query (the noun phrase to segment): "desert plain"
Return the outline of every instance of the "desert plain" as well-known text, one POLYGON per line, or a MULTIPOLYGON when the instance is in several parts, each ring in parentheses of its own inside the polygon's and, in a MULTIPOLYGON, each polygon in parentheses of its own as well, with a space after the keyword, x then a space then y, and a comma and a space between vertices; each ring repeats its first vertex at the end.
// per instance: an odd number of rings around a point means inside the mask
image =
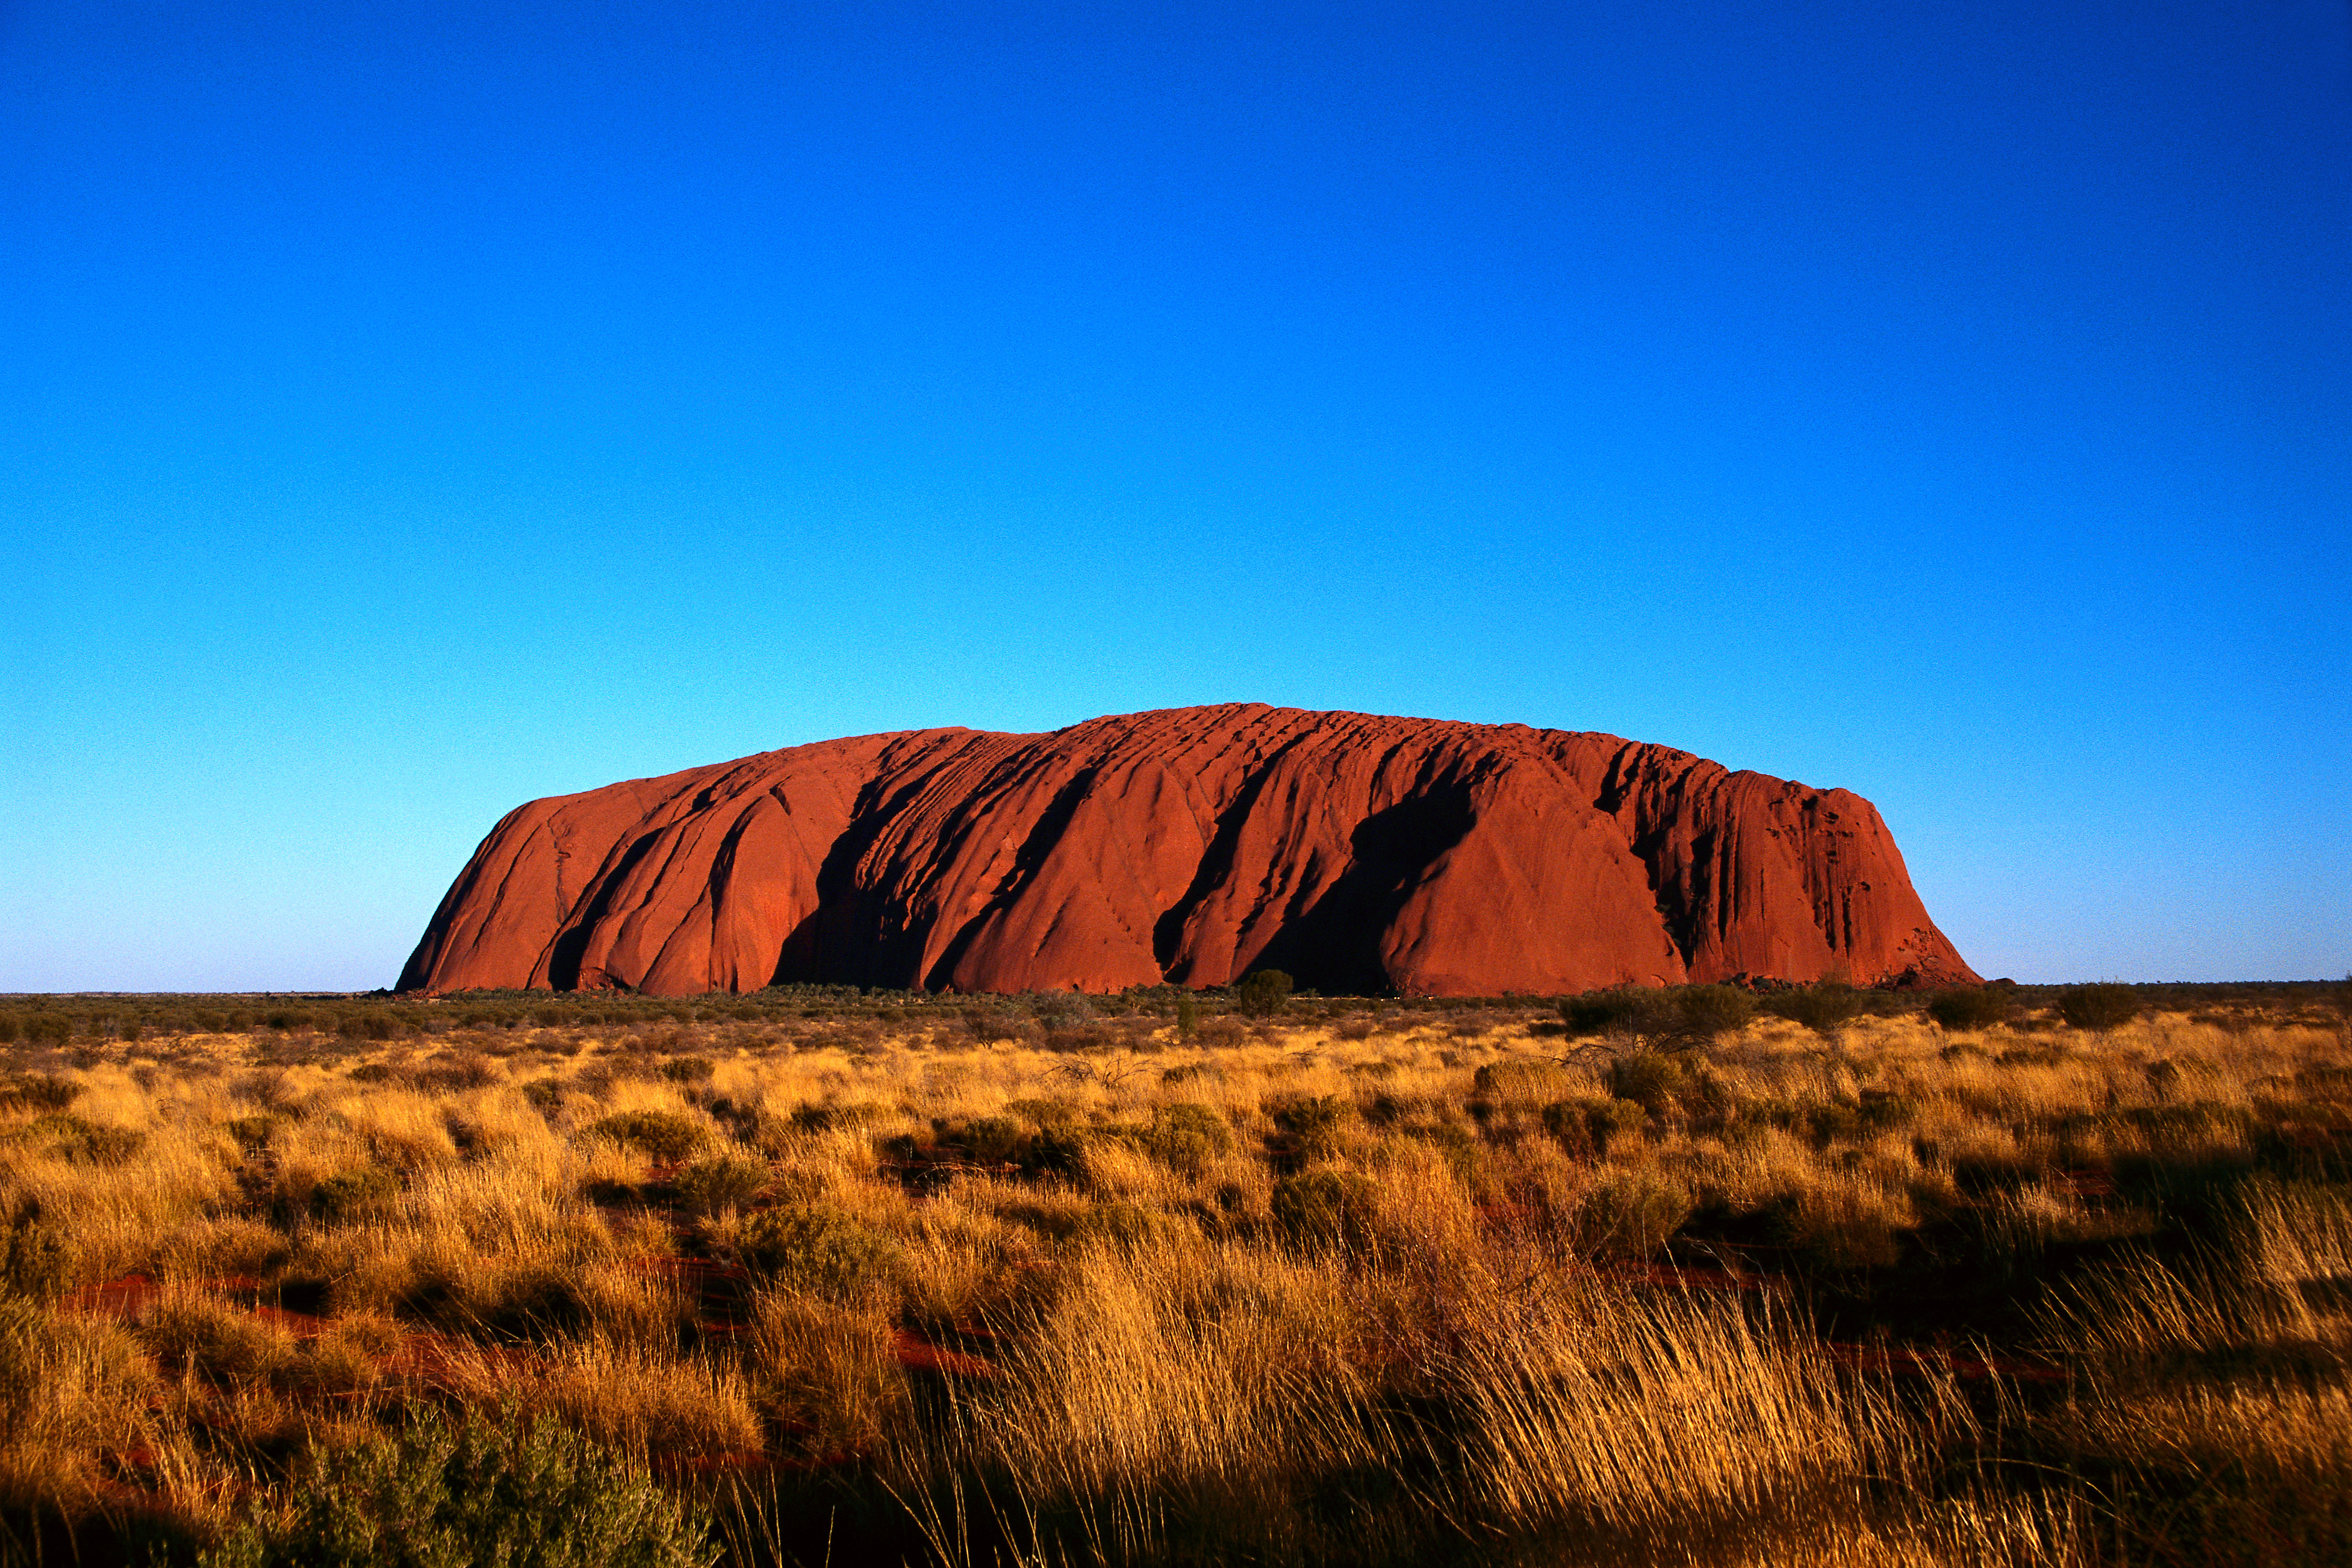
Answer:
POLYGON ((2316 1563, 2352 1552, 2352 995, 2338 985, 1612 989, 1564 997, 1332 998, 1238 986, 966 997, 799 985, 705 997, 488 993, 427 997, 29 997, 1 1000, 0 1552, 40 1562, 739 1563, 2316 1563))

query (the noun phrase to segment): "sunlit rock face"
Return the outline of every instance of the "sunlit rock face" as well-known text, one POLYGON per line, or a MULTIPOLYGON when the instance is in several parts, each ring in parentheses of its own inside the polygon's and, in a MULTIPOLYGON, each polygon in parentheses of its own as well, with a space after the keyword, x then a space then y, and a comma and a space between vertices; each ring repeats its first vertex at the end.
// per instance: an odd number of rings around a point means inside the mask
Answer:
POLYGON ((1958 984, 1977 978, 1924 910, 1892 838, 1869 802, 1603 734, 1235 705, 1104 717, 1044 736, 941 729, 824 742, 521 805, 496 826, 450 889, 402 973, 401 989, 617 987, 662 994, 742 991, 793 981, 983 992, 1225 984, 1255 968, 1276 968, 1327 994, 1500 994, 1749 977, 1958 984))

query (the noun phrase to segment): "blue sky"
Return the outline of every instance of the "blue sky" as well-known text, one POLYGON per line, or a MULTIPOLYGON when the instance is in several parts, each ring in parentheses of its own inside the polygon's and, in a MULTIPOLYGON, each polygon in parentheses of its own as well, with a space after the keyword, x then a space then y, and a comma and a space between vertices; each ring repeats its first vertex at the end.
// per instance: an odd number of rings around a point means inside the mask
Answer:
POLYGON ((829 736, 939 724, 1038 731, 1105 712, 1242 700, 1611 731, 1872 797, 1890 822, 1931 911, 1980 970, 2030 980, 2316 977, 2352 969, 2352 12, 2330 4, 1173 5, 133 5, 0 4, 0 989, 356 988, 389 984, 446 884, 495 817, 523 800, 829 736))

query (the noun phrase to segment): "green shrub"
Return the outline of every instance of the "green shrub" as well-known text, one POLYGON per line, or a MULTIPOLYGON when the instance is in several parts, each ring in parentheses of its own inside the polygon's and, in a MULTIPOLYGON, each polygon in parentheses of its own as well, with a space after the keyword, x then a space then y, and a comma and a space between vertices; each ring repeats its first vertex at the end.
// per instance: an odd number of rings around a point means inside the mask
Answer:
POLYGON ((1194 998, 1188 993, 1178 996, 1175 1008, 1175 1024, 1179 1038, 1190 1041, 1195 1033, 1197 1026, 1197 1007, 1194 998))
POLYGON ((670 1081, 683 1083, 698 1083, 710 1079, 715 1072, 715 1063, 708 1057, 690 1055, 676 1058, 665 1062, 661 1068, 662 1076, 670 1081))
POLYGON ((36 1118, 19 1134, 26 1142, 47 1146, 48 1151, 78 1164, 121 1165, 137 1154, 145 1143, 145 1134, 136 1130, 94 1124, 70 1113, 53 1113, 36 1118))
POLYGON ((1408 1130, 1407 1135, 1430 1145, 1440 1152, 1456 1178, 1466 1185, 1474 1184, 1478 1173, 1482 1146, 1477 1137, 1471 1130, 1455 1123, 1443 1122, 1408 1130))
POLYGON ((1373 1187, 1368 1179, 1358 1173, 1318 1169, 1283 1177, 1275 1182, 1271 1196, 1271 1214, 1276 1224, 1296 1242, 1324 1245, 1358 1241, 1369 1234, 1373 1212, 1373 1187))
POLYGON ((1592 1159, 1601 1152, 1592 1133, 1590 1114, 1594 1106, 1604 1103, 1626 1103, 1570 1099, 1553 1102, 1544 1107, 1541 1112, 1541 1121, 1545 1130, 1570 1156, 1580 1159, 1592 1159))
POLYGON ((310 1196, 310 1211, 322 1220, 336 1222, 352 1220, 381 1207, 397 1194, 400 1185, 389 1172, 370 1165, 341 1172, 324 1178, 313 1187, 310 1196))
POLYGON ((762 1211, 746 1219, 738 1234, 737 1247, 744 1266, 757 1276, 813 1294, 844 1300, 896 1282, 904 1271, 904 1253, 895 1237, 838 1209, 815 1205, 791 1205, 762 1211))
POLYGON ((1675 1006, 1678 1035, 1690 1040, 1710 1040, 1742 1028, 1755 1016, 1756 1000, 1749 992, 1731 985, 1706 984, 1684 987, 1675 994, 1675 1006))
POLYGON ((40 1220, 37 1210, 28 1207, 15 1215, 0 1239, 0 1288, 11 1296, 39 1301, 50 1300, 65 1291, 71 1279, 71 1252, 60 1232, 40 1220))
POLYGON ((1654 1052, 1643 1052, 1621 1058, 1610 1066, 1604 1082, 1612 1097, 1634 1103, 1652 1115, 1662 1115, 1673 1109, 1678 1096, 1690 1082, 1690 1074, 1674 1057, 1654 1052))
POLYGON ((1185 1101, 1156 1107, 1151 1123, 1140 1135, 1141 1147, 1160 1163, 1181 1173, 1196 1176, 1234 1146, 1233 1131, 1223 1118, 1210 1107, 1185 1101))
POLYGON ((278 1126, 278 1119, 267 1113, 232 1119, 223 1123, 223 1128, 243 1149, 257 1149, 267 1144, 278 1126))
POLYGON ((1985 1028, 2001 1022, 2009 1014, 2009 998, 2001 993, 1986 987, 1966 987, 1938 991, 1930 997, 1927 1009, 1928 1016, 1939 1026, 1948 1031, 1985 1028))
POLYGON ((1694 1202, 1688 1190, 1672 1178, 1648 1166, 1607 1166, 1585 1195, 1577 1218, 1580 1243, 1592 1253, 1631 1259, 1645 1259, 1654 1256, 1690 1215, 1694 1202))
POLYGON ((698 1212, 713 1213, 725 1208, 747 1205, 768 1185, 772 1175, 766 1164, 741 1156, 724 1153, 690 1163, 678 1171, 671 1182, 683 1203, 698 1212))
POLYGON ((1298 1154, 1308 1159, 1330 1158, 1339 1151, 1344 1128, 1357 1116, 1353 1103, 1335 1095, 1293 1097, 1279 1101, 1269 1109, 1275 1124, 1293 1140, 1298 1154))
POLYGON ((1028 1142, 1022 1161, 1025 1170, 1034 1174, 1079 1178, 1085 1175, 1088 1136, 1087 1130, 1062 1121, 1045 1126, 1028 1142))
POLYGON ((657 1160, 670 1162, 680 1161, 701 1146, 708 1137, 703 1126, 681 1113, 658 1110, 620 1112, 602 1119, 589 1126, 590 1132, 637 1149, 657 1160))
POLYGON ((82 1092, 82 1084, 60 1075, 32 1074, 16 1079, 0 1093, 0 1102, 11 1106, 47 1111, 62 1111, 82 1092))
POLYGON ((1027 1129, 1013 1116, 979 1117, 939 1128, 940 1142, 960 1147, 970 1159, 984 1163, 1000 1164, 1019 1162, 1031 1140, 1027 1129))
POLYGON ((389 1040, 404 1032, 402 1020, 386 1010, 371 1008, 345 1014, 337 1020, 334 1029, 338 1036, 348 1039, 389 1040))
POLYGON ((1088 1205, 1077 1216, 1069 1236, 1076 1244, 1104 1243, 1123 1247, 1149 1242, 1167 1234, 1175 1221, 1170 1216, 1133 1202, 1113 1201, 1088 1205))
POLYGON ((1076 1109, 1070 1101, 1055 1097, 1033 1097, 1010 1101, 1005 1107, 1006 1112, 1024 1119, 1040 1128, 1072 1125, 1078 1120, 1076 1109))
POLYGON ((985 1042, 1016 1040, 1033 1031, 1034 1024, 1009 1009, 994 1006, 974 1006, 963 1009, 961 1017, 968 1031, 978 1040, 985 1042))
POLYGON ((1767 1210, 1773 1233, 1805 1263, 1834 1272, 1850 1272, 1891 1267, 1900 1261, 1906 1220, 1899 1205, 1882 1195, 1854 1189, 1815 1186, 1782 1195, 1767 1210))
POLYGON ((2059 1002, 2060 1014, 2070 1026, 2103 1035, 2133 1020, 2141 1010, 2139 998, 2132 987, 2114 983, 2069 986, 2062 993, 2059 1002))
POLYGON ((575 1433, 546 1420, 526 1426, 510 1411, 497 1424, 471 1415, 461 1423, 428 1414, 404 1433, 332 1450, 313 1448, 303 1478, 199 1560, 205 1568, 708 1568, 716 1559, 704 1518, 635 1469, 575 1433))
POLYGON ((1614 1141, 1622 1135, 1641 1130, 1648 1119, 1642 1106, 1633 1100, 1584 1096, 1559 1101, 1545 1107, 1541 1114, 1544 1128, 1567 1152, 1580 1158, 1596 1158, 1605 1154, 1614 1141))
POLYGON ((1622 986, 1585 993, 1562 1001, 1559 1011, 1570 1035, 1576 1037, 1610 1037, 1647 1035, 1663 1032, 1669 1010, 1663 993, 1648 989, 1622 986))
POLYGON ((1803 1111, 1807 1131, 1816 1146, 1825 1147, 1832 1142, 1854 1140, 1864 1135, 1868 1127, 1859 1101, 1836 1099, 1813 1106, 1803 1111))
POLYGON ((1293 978, 1282 971, 1268 969, 1251 973, 1234 986, 1234 994, 1236 1010, 1248 1016, 1270 1016, 1281 1011, 1286 1005, 1293 989, 1293 978))
POLYGON ((253 1316, 207 1299, 182 1299, 162 1302, 144 1312, 136 1328, 139 1338, 168 1371, 193 1373, 224 1388, 236 1388, 268 1383, 289 1359, 290 1345, 253 1316))

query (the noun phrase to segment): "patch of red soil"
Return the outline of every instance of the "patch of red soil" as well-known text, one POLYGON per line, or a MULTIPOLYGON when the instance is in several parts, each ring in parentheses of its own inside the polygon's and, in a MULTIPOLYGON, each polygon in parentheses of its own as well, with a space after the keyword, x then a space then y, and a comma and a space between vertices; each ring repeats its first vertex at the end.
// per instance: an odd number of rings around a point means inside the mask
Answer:
POLYGON ((164 1292, 163 1285, 142 1275, 132 1274, 67 1293, 59 1301, 59 1310, 128 1319, 137 1316, 164 1292))
POLYGON ((892 1348, 900 1365, 908 1370, 982 1380, 994 1380, 1000 1375, 994 1364, 980 1357, 939 1346, 908 1331, 901 1330, 893 1334, 892 1348))

